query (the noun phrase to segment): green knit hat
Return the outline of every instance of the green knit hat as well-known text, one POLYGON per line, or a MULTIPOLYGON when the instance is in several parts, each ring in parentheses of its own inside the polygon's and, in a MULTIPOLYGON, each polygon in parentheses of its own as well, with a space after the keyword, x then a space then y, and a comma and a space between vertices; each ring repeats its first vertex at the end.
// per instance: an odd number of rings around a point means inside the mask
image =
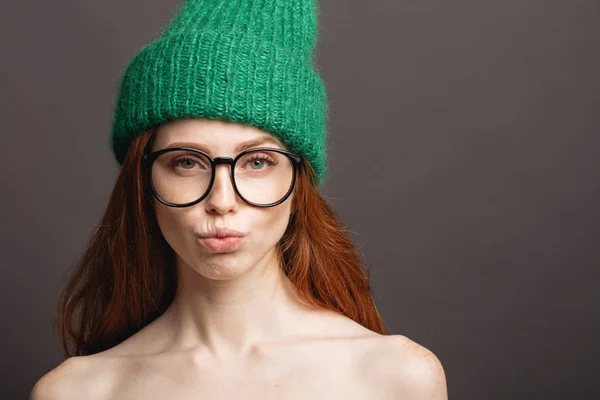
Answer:
POLYGON ((175 119, 192 117, 229 120, 255 126, 273 134, 281 140, 294 152, 306 158, 318 174, 318 182, 313 182, 319 187, 326 173, 326 127, 328 110, 326 88, 314 66, 314 54, 318 25, 318 6, 314 0, 186 0, 161 36, 138 52, 129 63, 122 77, 113 119, 111 146, 117 161, 121 166, 132 138, 152 126, 175 119))

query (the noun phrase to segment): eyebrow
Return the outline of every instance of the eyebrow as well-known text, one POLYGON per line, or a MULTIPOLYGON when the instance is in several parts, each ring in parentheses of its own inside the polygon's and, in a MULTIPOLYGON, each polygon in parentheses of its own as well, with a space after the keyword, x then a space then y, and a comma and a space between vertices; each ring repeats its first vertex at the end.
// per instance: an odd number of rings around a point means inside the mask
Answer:
MULTIPOLYGON (((234 150, 237 154, 245 150, 262 145, 266 143, 273 144, 278 146, 282 146, 277 140, 269 136, 263 136, 238 144, 234 150)), ((207 146, 198 143, 192 142, 175 142, 170 144, 165 148, 184 147, 189 147, 204 151, 210 153, 207 146)))

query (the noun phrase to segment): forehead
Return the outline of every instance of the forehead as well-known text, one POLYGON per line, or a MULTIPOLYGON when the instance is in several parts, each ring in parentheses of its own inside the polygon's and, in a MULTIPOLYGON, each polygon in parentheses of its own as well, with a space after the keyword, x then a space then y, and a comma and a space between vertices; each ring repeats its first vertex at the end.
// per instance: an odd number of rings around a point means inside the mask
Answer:
POLYGON ((213 155, 224 155, 228 153, 237 153, 249 147, 256 147, 261 146, 287 149, 284 143, 278 138, 270 133, 253 126, 229 121, 204 119, 179 119, 161 125, 155 133, 151 149, 153 151, 169 147, 177 147, 188 146, 197 147, 213 155))

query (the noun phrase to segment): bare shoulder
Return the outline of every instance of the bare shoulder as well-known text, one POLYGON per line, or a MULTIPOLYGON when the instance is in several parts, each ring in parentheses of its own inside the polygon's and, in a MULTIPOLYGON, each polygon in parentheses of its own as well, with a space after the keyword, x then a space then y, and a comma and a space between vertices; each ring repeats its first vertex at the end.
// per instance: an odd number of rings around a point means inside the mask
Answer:
POLYGON ((30 400, 67 400, 84 398, 93 400, 106 398, 110 385, 109 376, 102 371, 106 371, 102 359, 92 356, 79 356, 68 358, 56 367, 41 377, 35 384, 30 394, 30 400))
POLYGON ((386 394, 392 398, 401 398, 439 400, 447 400, 447 389, 445 373, 442 364, 436 355, 430 350, 403 335, 387 335, 377 338, 364 356, 363 370, 378 387, 385 388, 386 394))

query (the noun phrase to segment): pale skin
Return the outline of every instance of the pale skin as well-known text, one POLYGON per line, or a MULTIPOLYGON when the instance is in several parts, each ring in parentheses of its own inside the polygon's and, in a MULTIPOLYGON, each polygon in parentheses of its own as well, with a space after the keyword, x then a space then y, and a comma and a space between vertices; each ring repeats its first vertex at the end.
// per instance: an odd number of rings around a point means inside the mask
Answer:
MULTIPOLYGON (((202 202, 187 208, 168 207, 155 200, 155 209, 161 232, 175 251, 179 285, 175 300, 165 313, 143 329, 113 348, 93 355, 69 358, 38 380, 31 393, 30 400, 111 399, 175 399, 179 400, 248 399, 376 399, 447 400, 445 375, 441 363, 431 351, 402 335, 380 335, 339 314, 310 307, 300 300, 276 259, 275 246, 284 233, 290 217, 293 195, 277 207, 261 208, 250 206, 237 196, 232 185, 229 166, 219 164, 211 192, 202 202), (213 253, 198 243, 197 235, 212 226, 227 227, 249 233, 242 246, 230 253, 213 253)), ((254 139, 273 136, 257 128, 232 122, 201 119, 185 119, 164 124, 158 131, 152 150, 162 149, 177 141, 204 145, 210 155, 235 158, 238 144, 254 139)), ((277 143, 264 143, 257 147, 287 148, 276 137, 277 143)))

